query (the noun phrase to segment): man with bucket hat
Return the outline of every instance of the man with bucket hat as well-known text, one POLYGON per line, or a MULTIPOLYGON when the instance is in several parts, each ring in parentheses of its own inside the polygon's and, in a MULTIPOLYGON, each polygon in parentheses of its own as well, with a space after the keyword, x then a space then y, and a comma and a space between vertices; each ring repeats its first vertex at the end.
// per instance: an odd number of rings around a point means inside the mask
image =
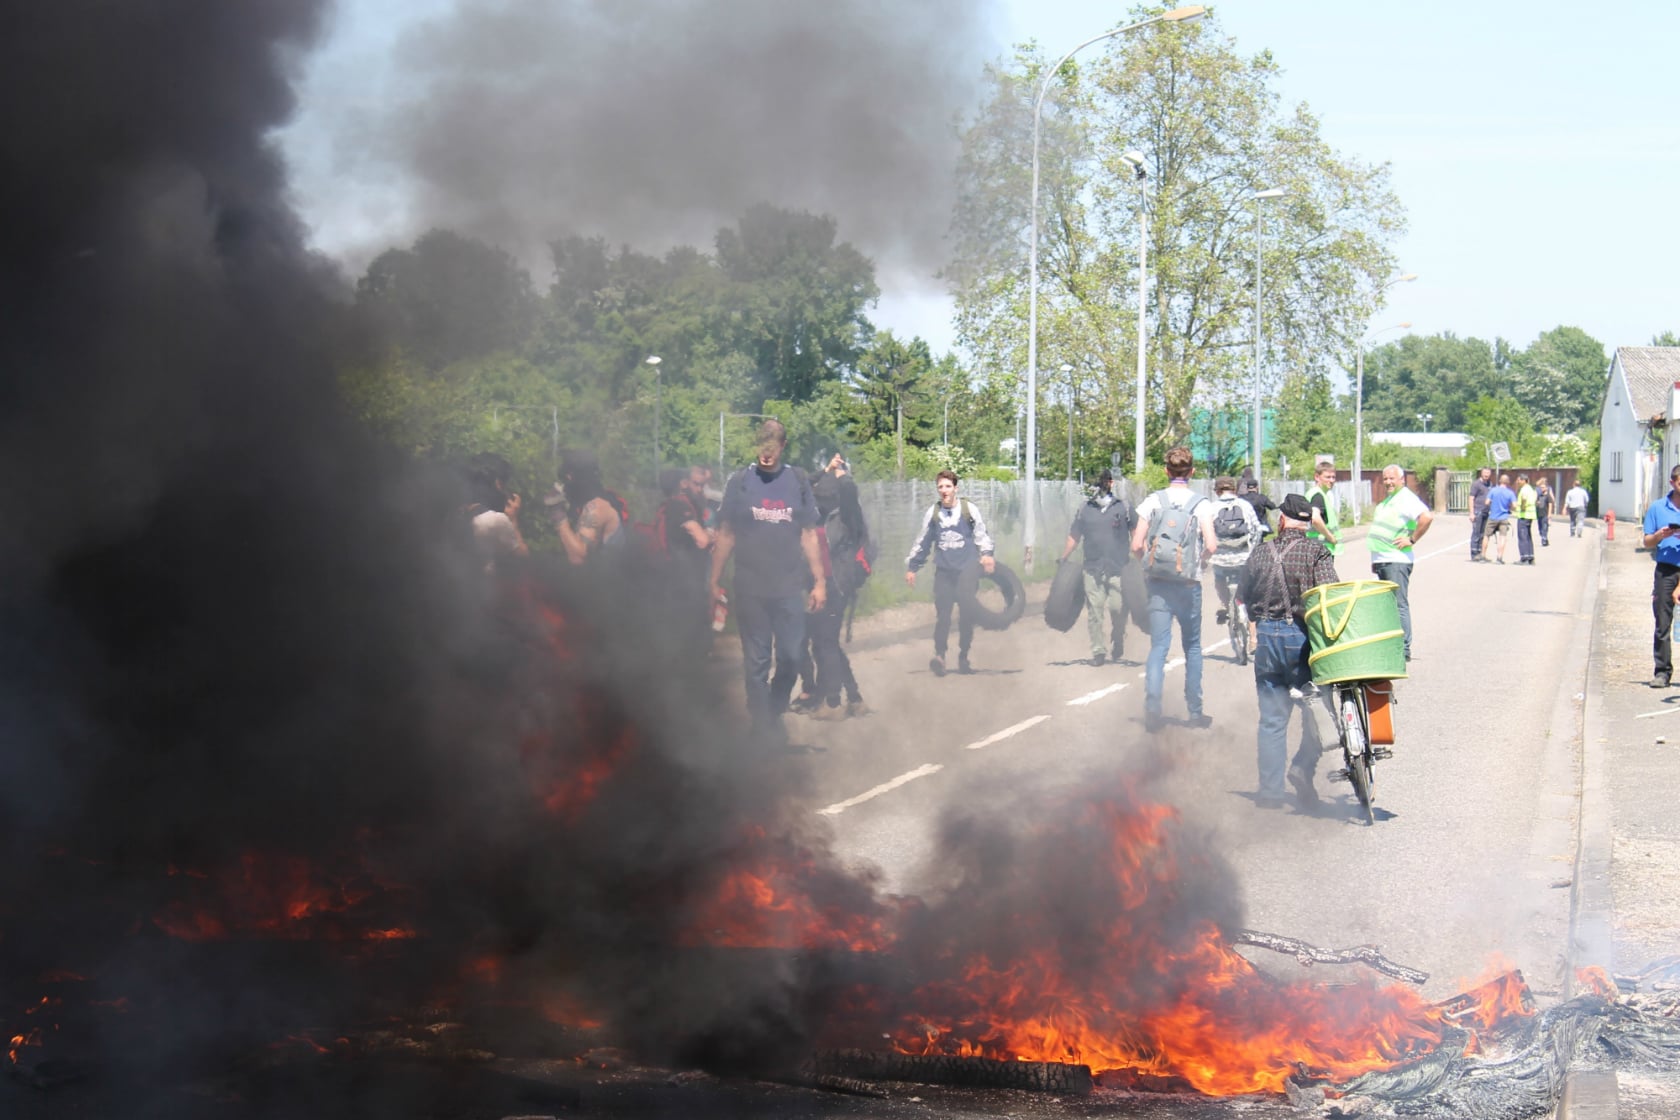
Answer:
POLYGON ((1397 464, 1391 464, 1383 469, 1382 480, 1388 492, 1386 497, 1374 507, 1367 539, 1374 573, 1378 579, 1393 582, 1396 586, 1395 596, 1404 637, 1404 659, 1410 662, 1412 655, 1412 627, 1408 595, 1410 578, 1414 565, 1413 548, 1431 526, 1433 515, 1419 497, 1405 485, 1405 470, 1397 464))
MULTIPOLYGON (((1255 803, 1262 809, 1283 807, 1288 725, 1294 698, 1312 684, 1303 597, 1311 587, 1339 581, 1332 556, 1323 541, 1306 535, 1313 522, 1313 506, 1300 494, 1287 494, 1281 505, 1277 535, 1254 546, 1241 577, 1239 593, 1255 626, 1253 662, 1260 715, 1257 737, 1259 783, 1255 803)), ((1321 747, 1314 712, 1303 704, 1301 744, 1286 773, 1302 805, 1318 801, 1312 778, 1321 747)))

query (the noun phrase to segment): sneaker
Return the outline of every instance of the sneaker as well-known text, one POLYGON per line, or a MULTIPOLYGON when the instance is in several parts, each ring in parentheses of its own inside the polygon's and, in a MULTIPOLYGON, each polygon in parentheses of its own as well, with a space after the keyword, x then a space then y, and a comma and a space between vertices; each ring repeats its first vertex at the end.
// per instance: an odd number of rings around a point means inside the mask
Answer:
POLYGON ((1496 559, 1495 562, 1497 564, 1502 565, 1506 564, 1502 557, 1496 559))
POLYGON ((1145 728, 1147 732, 1152 733, 1159 732, 1164 726, 1164 720, 1161 714, 1157 712, 1146 712, 1145 717, 1145 728))
POLYGON ((943 677, 946 672, 946 666, 943 656, 937 655, 930 659, 929 666, 930 671, 937 677, 943 677))
POLYGON ((1229 612, 1226 608, 1221 608, 1216 611, 1216 623, 1222 625, 1228 623, 1229 612))
POLYGON ((846 703, 845 710, 848 719, 870 715, 872 710, 860 696, 846 703))
POLYGON ((1670 674, 1659 672, 1654 675, 1650 685, 1653 688, 1667 688, 1670 684, 1670 674))
POLYGON ((1106 662, 1106 652, 1100 650, 1093 653, 1091 657, 1090 662, 1093 666, 1100 667, 1106 662))
POLYGON ((808 694, 802 694, 791 701, 788 706, 789 711, 796 714, 810 714, 816 711, 821 703, 817 698, 808 694))
POLYGON ((1210 716, 1205 713, 1198 713, 1189 717, 1187 722, 1190 727, 1198 729, 1206 729, 1211 727, 1213 722, 1210 716))
POLYGON ((960 654, 958 664, 958 672, 962 674, 972 674, 974 671, 967 654, 960 654))
POLYGON ((1319 799, 1314 788, 1313 777, 1309 771, 1296 767, 1290 767, 1287 773, 1289 782, 1293 789, 1300 804, 1305 805, 1316 805, 1319 799))
POLYGON ((1124 661, 1123 646, 1117 643, 1112 649, 1110 653, 1110 660, 1117 662, 1124 661))
POLYGON ((840 706, 837 699, 819 706, 811 715, 813 719, 823 721, 837 721, 846 718, 846 710, 840 706))
POLYGON ((1257 795, 1254 803, 1257 808, 1263 810, 1279 810, 1284 808, 1285 803, 1283 798, 1264 795, 1257 795))

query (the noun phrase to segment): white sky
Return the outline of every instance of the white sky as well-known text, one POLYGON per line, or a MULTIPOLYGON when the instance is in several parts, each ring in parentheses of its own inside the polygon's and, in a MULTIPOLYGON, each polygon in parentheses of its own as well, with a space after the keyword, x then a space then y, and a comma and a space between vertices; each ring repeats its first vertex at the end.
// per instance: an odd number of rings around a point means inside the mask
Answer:
MULTIPOLYGON (((1680 239, 1674 201, 1680 177, 1679 5, 1651 4, 1594 16, 1587 6, 1555 0, 1391 3, 1274 0, 1217 5, 1222 25, 1243 55, 1269 48, 1284 71, 1279 86, 1286 105, 1304 100, 1320 118, 1324 138, 1343 154, 1393 165, 1393 185, 1407 210, 1411 229, 1398 246, 1401 268, 1421 274, 1417 282, 1396 287, 1372 329, 1409 319, 1417 333, 1506 338, 1519 347, 1558 324, 1579 326, 1608 346, 1646 344, 1659 330, 1680 330, 1680 239)), ((297 171, 298 203, 327 252, 365 251, 370 230, 394 228, 391 240, 403 239, 401 184, 346 184, 334 178, 311 122, 380 96, 388 79, 385 51, 397 10, 405 19, 442 1, 344 0, 336 31, 304 90, 304 116, 281 137, 297 171)), ((1028 37, 1057 55, 1126 17, 1124 6, 1075 0, 999 0, 996 55, 1028 37)), ((878 325, 927 338, 938 352, 951 346, 950 302, 937 292, 889 288, 871 316, 878 325)))

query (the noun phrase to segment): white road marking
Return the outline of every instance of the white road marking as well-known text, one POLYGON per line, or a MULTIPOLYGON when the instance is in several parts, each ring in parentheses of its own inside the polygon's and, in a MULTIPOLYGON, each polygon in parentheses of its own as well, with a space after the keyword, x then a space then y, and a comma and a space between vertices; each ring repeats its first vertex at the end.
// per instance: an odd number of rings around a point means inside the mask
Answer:
MULTIPOLYGON (((1169 672, 1185 665, 1185 659, 1181 657, 1166 662, 1163 667, 1163 672, 1169 672)), ((1204 654, 1221 648, 1230 644, 1230 639, 1226 638, 1210 645, 1204 645, 1203 650, 1204 654)), ((1147 674, 1147 667, 1137 674, 1138 679, 1145 679, 1147 674)))
POLYGON ((1674 714, 1678 711, 1680 711, 1680 707, 1671 707, 1663 710, 1639 714, 1634 717, 1639 719, 1652 718, 1674 714))
POLYGON ((1127 687, 1127 683, 1121 682, 1086 694, 1067 701, 1065 706, 1081 706, 1090 704, 1105 697, 1116 693, 1127 687))
POLYGON ((939 764, 927 764, 899 776, 847 800, 833 804, 819 811, 820 815, 836 816, 847 809, 866 802, 920 778, 939 772, 944 767, 939 764))
POLYGON ((1419 559, 1426 559, 1461 548, 1467 547, 1469 538, 1467 537, 1454 543, 1425 554, 1420 557, 1414 556, 1414 562, 1419 559))
POLYGON ((1049 715, 1038 715, 1022 721, 974 743, 967 744, 966 749, 971 750, 978 750, 1002 741, 1031 728, 1051 718, 1049 715))

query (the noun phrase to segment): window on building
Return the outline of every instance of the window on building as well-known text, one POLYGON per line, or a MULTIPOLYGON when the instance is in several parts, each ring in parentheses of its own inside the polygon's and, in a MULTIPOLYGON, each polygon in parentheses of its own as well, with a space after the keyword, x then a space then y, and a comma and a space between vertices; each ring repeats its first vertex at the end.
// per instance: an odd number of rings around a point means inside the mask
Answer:
POLYGON ((1613 451, 1611 454, 1609 482, 1623 482, 1623 453, 1619 451, 1613 451))

